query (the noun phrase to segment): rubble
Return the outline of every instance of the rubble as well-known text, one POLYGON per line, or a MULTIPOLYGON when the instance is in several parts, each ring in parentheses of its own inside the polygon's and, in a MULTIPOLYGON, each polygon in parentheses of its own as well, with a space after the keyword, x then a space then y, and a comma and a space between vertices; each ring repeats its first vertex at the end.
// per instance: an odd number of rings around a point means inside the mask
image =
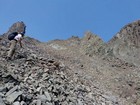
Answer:
MULTIPOLYGON (((67 74, 68 72, 65 66, 66 65, 60 66, 61 62, 58 61, 53 59, 47 58, 49 59, 45 59, 35 56, 37 57, 31 57, 33 56, 29 54, 27 59, 16 59, 12 62, 13 63, 4 61, 8 66, 7 65, 7 70, 6 72, 2 70, 1 69, 2 74, 7 74, 8 75, 2 76, 2 81, 3 86, 0 86, 1 101, 0 102, 5 105, 9 104, 16 105, 22 105, 20 104, 27 105, 35 105, 33 104, 40 105, 58 105, 62 104, 63 105, 65 102, 65 105, 75 104, 82 105, 92 103, 90 104, 96 103, 94 104, 104 103, 105 101, 104 96, 100 96, 100 99, 96 99, 95 97, 99 97, 99 95, 94 96, 94 92, 95 90, 90 88, 89 86, 85 86, 81 83, 77 81, 78 82, 74 82, 73 79, 69 79, 72 77, 68 77, 67 74), (20 60, 23 60, 23 61, 19 63, 20 60), (104 102, 99 102, 102 100, 104 102), (28 59, 30 56, 30 60, 28 59)), ((108 100, 108 103, 115 103, 111 100, 108 100)))

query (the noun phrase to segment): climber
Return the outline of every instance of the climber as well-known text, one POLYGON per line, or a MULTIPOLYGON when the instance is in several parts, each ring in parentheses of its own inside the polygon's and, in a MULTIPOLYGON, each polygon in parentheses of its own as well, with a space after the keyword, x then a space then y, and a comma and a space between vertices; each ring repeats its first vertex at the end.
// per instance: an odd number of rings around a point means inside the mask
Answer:
POLYGON ((20 32, 22 33, 14 32, 8 35, 8 39, 10 40, 10 48, 8 52, 7 59, 7 60, 11 60, 15 52, 17 43, 19 43, 21 48, 22 48, 22 43, 21 42, 24 36, 24 33, 20 32))

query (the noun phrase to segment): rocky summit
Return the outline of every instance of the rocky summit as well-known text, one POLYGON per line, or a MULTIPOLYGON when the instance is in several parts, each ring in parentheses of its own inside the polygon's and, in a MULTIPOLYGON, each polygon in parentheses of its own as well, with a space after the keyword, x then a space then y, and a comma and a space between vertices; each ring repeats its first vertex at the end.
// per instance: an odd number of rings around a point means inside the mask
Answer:
POLYGON ((7 32, 0 36, 0 105, 140 105, 140 65, 140 21, 138 20, 123 27, 110 41, 106 43, 97 35, 90 32, 86 32, 83 38, 81 38, 74 36, 66 40, 56 40, 50 41, 46 43, 41 42, 33 38, 27 37, 24 38, 23 43, 24 45, 22 49, 17 44, 17 49, 13 58, 9 61, 6 60, 7 51, 9 50, 9 42, 7 38, 8 34, 14 31, 23 32, 26 28, 25 24, 21 22, 14 23, 7 32))

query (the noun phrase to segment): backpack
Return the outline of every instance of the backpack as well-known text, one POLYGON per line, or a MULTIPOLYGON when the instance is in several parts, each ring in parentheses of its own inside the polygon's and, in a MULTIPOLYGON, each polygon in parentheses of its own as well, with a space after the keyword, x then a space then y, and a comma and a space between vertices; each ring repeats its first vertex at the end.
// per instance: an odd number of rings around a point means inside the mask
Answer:
POLYGON ((10 41, 14 39, 17 34, 18 36, 18 33, 17 32, 12 32, 14 33, 10 33, 8 36, 8 38, 10 41))

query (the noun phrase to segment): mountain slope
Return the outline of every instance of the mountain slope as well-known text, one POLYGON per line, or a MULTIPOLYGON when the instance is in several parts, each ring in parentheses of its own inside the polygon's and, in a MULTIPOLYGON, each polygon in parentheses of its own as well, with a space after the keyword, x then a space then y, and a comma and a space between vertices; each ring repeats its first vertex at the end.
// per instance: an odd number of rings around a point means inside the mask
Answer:
POLYGON ((109 43, 104 43, 101 38, 89 32, 87 32, 83 38, 73 37, 66 40, 56 40, 45 43, 40 42, 32 38, 26 37, 23 42, 24 43, 24 49, 19 49, 19 46, 17 46, 19 50, 16 53, 13 60, 7 62, 5 59, 8 48, 7 34, 2 35, 0 39, 0 76, 0 104, 3 105, 25 105, 35 105, 33 104, 42 105, 135 105, 139 100, 140 92, 139 87, 140 85, 139 80, 140 82, 139 69, 140 71, 138 59, 140 58, 138 54, 139 50, 139 42, 137 42, 139 35, 137 32, 139 26, 137 22, 135 22, 130 24, 131 28, 138 27, 132 30, 133 31, 130 39, 126 38, 129 33, 124 34, 123 30, 126 30, 127 24, 109 43), (130 61, 130 60, 135 54, 134 61, 130 61), (137 36, 136 39, 132 37, 132 35, 137 36), (130 41, 131 39, 132 38, 136 41, 130 41), (131 55, 127 53, 132 53, 131 55), (119 47, 122 46, 122 48, 119 47))
POLYGON ((127 62, 132 63, 137 66, 139 66, 140 62, 140 20, 136 21, 132 23, 130 23, 122 28, 120 31, 120 33, 119 31, 115 37, 114 35, 114 38, 109 41, 106 49, 106 53, 108 51, 112 51, 112 54, 116 56, 116 57, 121 59, 127 62))
MULTIPOLYGON (((101 40, 97 38, 98 43, 95 43, 98 45, 94 47, 94 43, 91 42, 96 42, 96 40, 91 38, 91 41, 85 41, 86 38, 80 39, 76 37, 71 38, 67 40, 59 40, 53 41, 47 44, 46 49, 50 54, 54 56, 58 59, 65 63, 68 67, 72 68, 71 74, 72 73, 77 73, 86 81, 91 81, 90 85, 91 84, 96 86, 108 93, 113 95, 109 95, 112 97, 119 97, 119 99, 117 98, 114 99, 121 100, 122 103, 123 101, 122 105, 128 105, 128 103, 134 102, 137 100, 137 96, 139 91, 137 88, 139 87, 139 80, 140 80, 138 72, 139 72, 139 67, 136 66, 126 61, 120 59, 115 56, 108 56, 104 55, 100 56, 101 55, 97 52, 101 49, 101 53, 102 53, 102 49, 107 45, 102 42, 103 41, 99 42, 98 40, 101 40), (88 53, 89 48, 93 48, 89 51, 88 53)), ((96 36, 91 36, 94 37, 96 36)))

